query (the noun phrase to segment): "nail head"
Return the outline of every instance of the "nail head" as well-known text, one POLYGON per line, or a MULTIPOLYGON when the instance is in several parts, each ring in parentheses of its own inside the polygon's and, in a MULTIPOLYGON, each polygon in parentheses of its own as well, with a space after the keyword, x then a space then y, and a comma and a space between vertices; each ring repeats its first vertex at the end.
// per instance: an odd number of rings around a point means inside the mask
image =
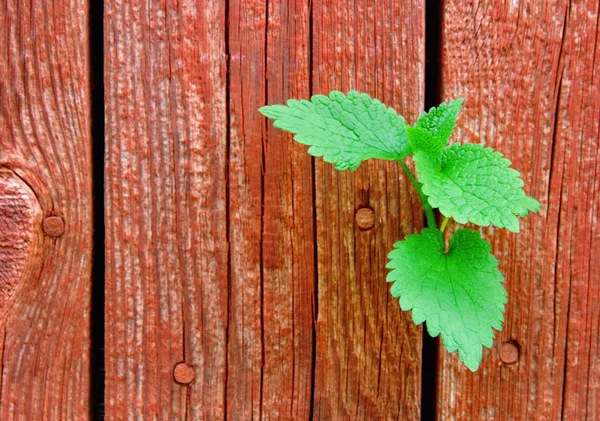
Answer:
POLYGON ((195 371, 193 367, 187 364, 182 362, 177 364, 174 369, 174 378, 176 382, 185 385, 190 384, 194 380, 195 376, 195 371))
POLYGON ((517 362, 519 358, 519 349, 517 345, 512 342, 505 342, 501 344, 500 353, 500 358, 503 363, 508 364, 513 364, 517 362))
POLYGON ((375 218, 374 211, 370 208, 361 208, 356 211, 355 218, 356 222, 360 229, 367 230, 373 228, 375 222, 375 218))
POLYGON ((60 237, 64 233, 65 229, 65 225, 64 221, 61 217, 57 216, 51 216, 44 219, 42 226, 43 230, 45 234, 51 237, 60 237))

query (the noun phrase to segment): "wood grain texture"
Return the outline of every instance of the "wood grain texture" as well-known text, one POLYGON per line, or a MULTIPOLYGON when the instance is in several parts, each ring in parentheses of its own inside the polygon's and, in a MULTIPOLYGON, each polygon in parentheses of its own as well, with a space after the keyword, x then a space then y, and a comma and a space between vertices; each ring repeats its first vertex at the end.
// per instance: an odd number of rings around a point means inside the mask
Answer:
POLYGON ((312 377, 315 270, 313 227, 313 189, 311 160, 304 147, 294 144, 290 136, 273 127, 257 110, 267 103, 282 103, 292 97, 307 97, 309 93, 309 7, 306 1, 253 1, 229 1, 230 107, 229 197, 229 228, 231 247, 230 304, 228 339, 227 414, 229 419, 304 420, 310 417, 312 377))
POLYGON ((517 236, 503 230, 485 229, 485 235, 491 242, 505 277, 509 296, 503 331, 498 334, 492 349, 484 352, 482 367, 474 375, 458 362, 457 356, 440 349, 438 419, 551 420, 591 420, 597 417, 600 398, 599 331, 600 309, 600 247, 599 216, 600 160, 599 149, 600 81, 598 47, 598 1, 554 1, 548 2, 526 1, 504 3, 447 1, 444 9, 443 50, 443 99, 461 96, 466 98, 455 139, 485 144, 504 152, 522 173, 527 192, 542 202, 542 212, 525 219, 517 236), (500 361, 501 344, 512 340, 520 346, 518 363, 508 365, 500 361))
POLYGON ((10 308, 15 291, 23 281, 32 276, 31 269, 36 266, 36 262, 39 258, 39 248, 42 219, 42 212, 34 191, 14 172, 5 167, 0 167, 0 305, 0 319, 3 320, 10 308))
POLYGON ((44 419, 77 420, 87 419, 90 411, 90 304, 92 231, 90 99, 87 2, 78 0, 40 1, 20 0, 0 0, 0 159, 0 420, 40 420, 44 419), (53 238, 43 233, 42 226, 46 217, 61 217, 65 223, 65 232, 53 238))
MULTIPOLYGON (((398 301, 392 298, 385 280, 387 256, 394 242, 422 227, 423 215, 417 198, 398 165, 392 162, 371 161, 363 163, 355 173, 335 171, 332 165, 316 159, 316 188, 318 261, 318 307, 314 418, 320 420, 373 420, 420 419, 421 329, 413 324, 408 313, 401 314, 398 301), (362 230, 355 221, 355 212, 364 206, 374 210, 375 224, 372 229, 362 230)), ((313 3, 313 94, 326 94, 333 89, 345 92, 354 89, 366 92, 395 108, 413 122, 423 108, 424 54, 424 4, 420 1, 399 2, 391 1, 327 1, 317 0, 313 3)))
MULTIPOLYGON (((357 415, 363 418, 414 417, 419 415, 420 332, 400 311, 385 282, 386 255, 393 242, 422 224, 422 214, 411 210, 419 203, 394 165, 367 164, 358 177, 319 167, 320 181, 319 258, 325 274, 319 281, 325 310, 316 331, 322 342, 315 355, 315 239, 312 161, 303 146, 294 144, 290 136, 273 129, 257 111, 260 106, 310 95, 310 6, 305 2, 229 1, 225 23, 225 2, 144 4, 110 1, 106 5, 106 227, 107 231, 106 366, 106 410, 108 418, 218 419, 310 419, 314 391, 315 413, 320 420, 357 415), (360 231, 354 224, 354 213, 360 205, 373 207, 377 220, 375 228, 360 231), (187 386, 173 382, 173 368, 183 362, 196 368, 195 379, 187 386), (334 297, 333 287, 342 281, 349 289, 334 297), (319 379, 313 392, 313 370, 315 362, 319 379)), ((314 25, 320 35, 312 58, 319 89, 358 87, 387 100, 412 117, 422 109, 423 61, 423 9, 421 3, 401 8, 391 3, 374 8, 361 4, 355 15, 341 13, 348 6, 341 3, 330 6, 345 20, 368 11, 369 22, 353 37, 335 33, 340 26, 319 3, 314 25), (339 58, 319 46, 332 42, 340 43, 352 72, 347 75, 333 62, 339 58)))
POLYGON ((110 0, 105 2, 106 208, 106 419, 224 420, 228 308, 227 176, 227 119, 225 19, 225 3, 210 1, 177 1, 147 2, 110 0), (195 368, 195 379, 189 386, 174 382, 174 369, 182 361, 195 368))

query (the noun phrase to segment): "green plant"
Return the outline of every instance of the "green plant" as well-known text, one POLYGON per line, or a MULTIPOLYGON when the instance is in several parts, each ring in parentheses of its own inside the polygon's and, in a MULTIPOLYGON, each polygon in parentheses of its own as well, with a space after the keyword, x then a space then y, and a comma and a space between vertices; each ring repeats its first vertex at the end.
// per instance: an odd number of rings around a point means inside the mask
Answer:
POLYGON ((471 223, 482 226, 492 225, 515 232, 519 232, 519 221, 516 216, 539 211, 541 203, 525 194, 519 172, 510 167, 511 163, 498 152, 480 145, 455 143, 447 146, 464 100, 457 99, 433 108, 421 115, 414 126, 408 125, 402 116, 366 94, 350 91, 347 96, 334 90, 328 96, 316 95, 309 100, 289 100, 286 105, 263 106, 259 112, 275 121, 273 126, 295 134, 294 140, 309 146, 308 153, 335 165, 338 170, 356 170, 362 161, 372 158, 396 160, 404 170, 417 191, 425 211, 428 226, 419 234, 408 235, 404 241, 397 242, 389 256, 387 281, 392 283, 391 294, 400 299, 400 308, 405 311, 412 310, 412 317, 416 325, 425 322, 430 336, 440 335, 448 352, 458 351, 460 360, 472 371, 477 370, 482 358, 482 345, 491 348, 494 335, 493 329, 501 330, 507 295, 502 283, 504 279, 488 242, 477 232, 467 228, 457 230, 446 247, 443 232, 450 217, 460 224, 471 223), (417 180, 403 160, 412 154, 417 172, 417 180), (437 228, 434 207, 444 216, 441 226, 437 228))

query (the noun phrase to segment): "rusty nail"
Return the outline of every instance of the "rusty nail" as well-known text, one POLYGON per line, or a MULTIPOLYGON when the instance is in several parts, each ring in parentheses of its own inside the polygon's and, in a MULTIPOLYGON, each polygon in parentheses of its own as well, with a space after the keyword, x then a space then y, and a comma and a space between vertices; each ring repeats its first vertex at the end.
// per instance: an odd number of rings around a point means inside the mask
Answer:
POLYGON ((193 367, 185 363, 181 362, 176 365, 174 369, 174 378, 176 382, 185 385, 190 384, 194 380, 195 376, 195 372, 193 367))
POLYGON ((367 230, 373 228, 375 221, 375 216, 374 211, 370 208, 361 208, 357 210, 355 215, 355 219, 360 229, 367 230))
POLYGON ((517 362, 519 358, 519 349, 517 345, 512 342, 505 342, 501 344, 500 353, 500 358, 503 363, 508 364, 513 364, 517 362))
POLYGON ((51 237, 60 237, 64 233, 65 229, 65 225, 64 221, 61 217, 57 216, 50 216, 45 218, 42 225, 43 230, 45 234, 51 237))

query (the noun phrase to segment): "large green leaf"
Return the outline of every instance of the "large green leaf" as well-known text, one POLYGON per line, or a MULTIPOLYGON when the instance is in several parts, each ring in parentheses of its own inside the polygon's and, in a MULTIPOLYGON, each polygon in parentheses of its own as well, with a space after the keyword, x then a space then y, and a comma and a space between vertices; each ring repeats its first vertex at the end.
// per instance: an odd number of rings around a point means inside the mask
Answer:
POLYGON ((498 152, 480 145, 456 143, 442 150, 437 160, 432 159, 430 152, 426 150, 415 150, 414 157, 420 181, 423 185, 423 192, 428 196, 428 200, 432 207, 437 207, 444 216, 453 218, 460 223, 471 222, 478 225, 485 226, 492 224, 500 228, 504 227, 515 232, 519 232, 519 221, 516 215, 526 216, 529 211, 538 212, 541 204, 533 198, 526 195, 523 189, 523 182, 518 171, 510 167, 511 163, 498 152))
POLYGON ((338 91, 332 91, 329 96, 315 95, 309 100, 289 100, 286 105, 274 105, 262 107, 259 111, 267 117, 276 120, 274 126, 295 134, 294 139, 300 143, 312 146, 307 151, 314 156, 322 156, 326 162, 334 163, 337 170, 349 169, 353 172, 365 159, 374 158, 394 160, 404 158, 411 153, 403 117, 398 115, 394 109, 387 107, 378 100, 370 98, 367 94, 350 91, 347 96, 338 91))
POLYGON ((405 311, 412 310, 412 319, 418 324, 425 322, 430 335, 434 337, 440 334, 446 349, 450 352, 458 351, 460 360, 472 371, 476 371, 482 358, 482 346, 492 347, 494 335, 492 328, 500 331, 502 327, 504 306, 507 301, 507 296, 502 284, 503 276, 497 269, 498 262, 490 252, 491 248, 488 242, 482 239, 479 233, 468 229, 458 230, 451 240, 447 253, 442 234, 438 229, 425 228, 422 234, 408 235, 405 241, 397 242, 393 251, 389 253, 388 268, 392 269, 387 278, 388 282, 393 282, 391 290, 392 296, 400 298, 400 308, 405 311))

